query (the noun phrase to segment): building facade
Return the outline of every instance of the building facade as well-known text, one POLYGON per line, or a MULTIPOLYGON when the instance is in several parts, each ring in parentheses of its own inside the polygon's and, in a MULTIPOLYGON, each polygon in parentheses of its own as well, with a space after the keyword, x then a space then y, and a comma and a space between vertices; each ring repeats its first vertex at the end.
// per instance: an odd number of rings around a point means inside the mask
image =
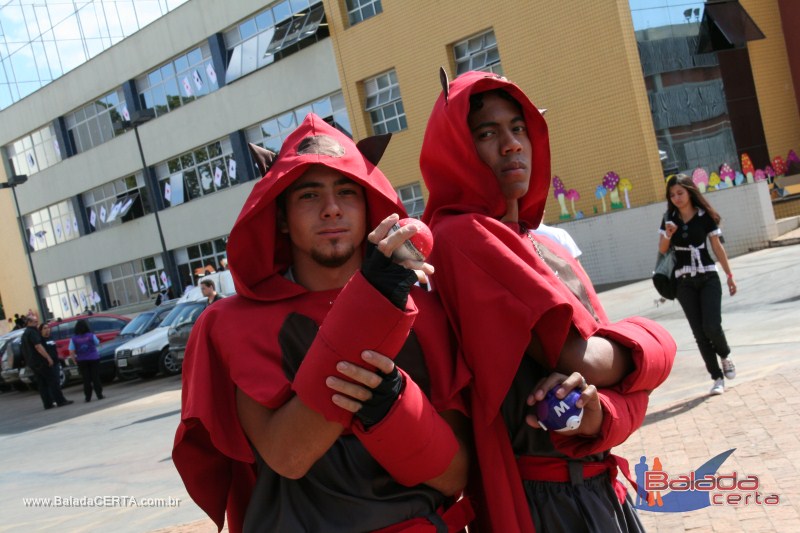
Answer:
POLYGON ((5 259, 0 266, 0 295, 7 311, 35 307, 37 293, 45 316, 69 316, 91 307, 131 313, 148 305, 165 284, 178 293, 201 272, 222 267, 227 234, 258 176, 246 148, 249 142, 276 150, 307 112, 313 111, 357 139, 379 132, 395 134, 381 165, 412 215, 422 214, 426 192, 418 169, 418 156, 428 115, 441 89, 438 70, 442 65, 452 78, 462 71, 479 69, 502 74, 517 82, 540 108, 547 108, 555 186, 547 207, 547 222, 602 215, 606 212, 663 201, 665 174, 702 167, 712 172, 724 162, 741 171, 741 153, 748 153, 758 169, 800 147, 796 67, 800 53, 783 32, 800 18, 790 2, 772 0, 725 1, 722 8, 687 0, 511 1, 448 0, 423 4, 393 0, 282 0, 277 2, 190 0, 66 74, 0 112, 0 134, 5 174, 27 174, 28 182, 0 194, 0 231, 5 259), (740 27, 719 14, 734 3, 740 27), (616 175, 615 187, 608 183, 609 173, 616 175))

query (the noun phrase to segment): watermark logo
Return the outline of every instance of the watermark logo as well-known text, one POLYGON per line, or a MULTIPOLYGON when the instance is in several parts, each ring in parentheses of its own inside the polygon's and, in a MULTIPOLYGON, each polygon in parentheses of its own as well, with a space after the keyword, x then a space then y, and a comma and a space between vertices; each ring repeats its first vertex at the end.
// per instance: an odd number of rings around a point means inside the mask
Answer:
POLYGON ((758 476, 739 472, 717 473, 725 461, 736 449, 731 449, 714 457, 693 471, 686 473, 675 473, 667 470, 659 457, 654 457, 649 465, 646 456, 642 456, 634 469, 638 487, 635 504, 636 508, 644 511, 670 513, 694 511, 711 506, 736 506, 759 505, 772 506, 780 504, 780 495, 764 491, 758 476))

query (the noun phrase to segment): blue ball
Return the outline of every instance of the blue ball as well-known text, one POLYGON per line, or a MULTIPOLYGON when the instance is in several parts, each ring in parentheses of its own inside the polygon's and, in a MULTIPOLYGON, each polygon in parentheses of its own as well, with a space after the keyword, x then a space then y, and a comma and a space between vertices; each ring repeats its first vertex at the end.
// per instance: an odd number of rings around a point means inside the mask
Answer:
POLYGON ((536 404, 536 414, 540 425, 544 430, 561 431, 567 431, 577 429, 580 425, 583 414, 583 408, 578 408, 574 405, 580 397, 580 392, 575 390, 571 391, 564 399, 558 399, 554 393, 561 385, 557 385, 545 394, 545 398, 536 404))

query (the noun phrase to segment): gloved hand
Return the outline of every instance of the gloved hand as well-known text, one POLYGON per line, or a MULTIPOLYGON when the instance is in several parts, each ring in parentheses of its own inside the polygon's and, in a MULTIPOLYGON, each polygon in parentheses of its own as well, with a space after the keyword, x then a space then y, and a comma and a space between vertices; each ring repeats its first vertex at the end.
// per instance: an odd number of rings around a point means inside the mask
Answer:
POLYGON ((366 255, 361 268, 364 278, 399 309, 405 310, 411 288, 418 280, 417 274, 413 271, 395 263, 377 249, 376 245, 367 241, 366 255))
POLYGON ((383 378, 380 384, 376 387, 372 389, 372 396, 369 400, 363 401, 361 409, 354 414, 361 422, 365 430, 381 421, 391 409, 403 389, 403 379, 396 366, 393 369, 389 374, 385 374, 379 370, 375 372, 383 378))

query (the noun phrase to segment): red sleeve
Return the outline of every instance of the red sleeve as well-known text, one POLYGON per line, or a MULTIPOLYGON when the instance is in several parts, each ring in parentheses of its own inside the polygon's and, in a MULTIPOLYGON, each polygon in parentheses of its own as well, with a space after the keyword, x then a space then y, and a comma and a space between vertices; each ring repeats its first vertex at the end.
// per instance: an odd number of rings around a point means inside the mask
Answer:
POLYGON ((578 436, 564 436, 552 431, 550 437, 555 449, 569 456, 578 458, 606 451, 622 443, 635 431, 640 427, 646 414, 649 396, 647 392, 641 391, 622 394, 614 390, 606 389, 598 389, 604 417, 600 433, 595 438, 589 438, 578 436))
MULTIPOLYGON (((463 215, 444 221, 436 229, 434 250, 430 262, 438 269, 433 280, 454 330, 467 365, 475 378, 473 386, 482 406, 481 412, 496 415, 518 368, 520 360, 530 342, 532 329, 548 332, 540 338, 548 356, 557 358, 572 321, 572 307, 558 290, 548 283, 540 272, 528 265, 538 263, 532 258, 533 248, 530 242, 521 240, 504 225, 486 217, 463 215)), ((475 421, 481 425, 489 420, 475 421)))
POLYGON ((614 323, 601 326, 596 335, 608 338, 630 349, 634 366, 634 370, 626 376, 622 382, 613 389, 623 393, 642 391, 652 391, 667 379, 672 367, 677 348, 675 342, 671 336, 662 326, 651 320, 641 317, 631 317, 614 323))

